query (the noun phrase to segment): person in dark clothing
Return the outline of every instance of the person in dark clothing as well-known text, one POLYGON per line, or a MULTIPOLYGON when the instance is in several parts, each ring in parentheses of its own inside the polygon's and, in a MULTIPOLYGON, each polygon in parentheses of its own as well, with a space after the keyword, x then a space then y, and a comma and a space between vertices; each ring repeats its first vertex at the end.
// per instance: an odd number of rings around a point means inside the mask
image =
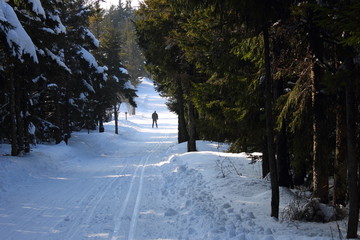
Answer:
POLYGON ((156 127, 157 129, 158 127, 157 123, 158 117, 158 115, 155 110, 154 113, 153 112, 152 116, 153 121, 152 126, 153 129, 155 123, 156 127))

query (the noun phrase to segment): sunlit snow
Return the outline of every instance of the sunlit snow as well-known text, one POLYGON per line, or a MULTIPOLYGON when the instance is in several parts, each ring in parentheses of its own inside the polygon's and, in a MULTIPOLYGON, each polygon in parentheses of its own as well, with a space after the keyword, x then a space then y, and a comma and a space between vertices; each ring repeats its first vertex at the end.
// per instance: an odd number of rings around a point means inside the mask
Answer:
MULTIPOLYGON (((114 121, 106 123, 104 133, 82 131, 73 133, 68 145, 63 142, 57 145, 46 144, 34 146, 30 154, 18 157, 11 157, 7 155, 10 151, 10 145, 0 144, 0 237, 5 240, 64 240, 97 239, 118 240, 122 239, 151 240, 155 239, 222 240, 326 240, 339 239, 338 229, 343 234, 346 230, 345 221, 334 222, 325 224, 292 222, 270 218, 270 203, 271 193, 269 181, 261 178, 261 162, 252 163, 245 153, 238 154, 224 153, 228 146, 220 143, 197 141, 198 152, 186 153, 186 143, 177 144, 177 116, 167 110, 165 102, 154 90, 153 82, 144 78, 138 89, 136 115, 126 116, 124 111, 120 109, 119 122, 119 135, 114 133, 114 121), (158 128, 151 128, 151 114, 155 109, 159 115, 158 128), (228 167, 223 178, 219 167, 219 162, 235 167, 236 171, 228 167)), ((281 189, 281 211, 295 196, 289 189, 281 189)))

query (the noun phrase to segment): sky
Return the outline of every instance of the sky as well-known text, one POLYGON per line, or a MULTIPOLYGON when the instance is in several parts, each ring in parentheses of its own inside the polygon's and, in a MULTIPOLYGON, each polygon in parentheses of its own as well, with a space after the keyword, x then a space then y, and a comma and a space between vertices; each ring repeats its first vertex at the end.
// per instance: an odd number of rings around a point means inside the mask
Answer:
MULTIPOLYGON (((118 5, 119 1, 120 0, 105 0, 105 2, 100 5, 106 9, 110 8, 111 5, 118 5)), ((134 7, 138 7, 139 5, 139 0, 132 0, 132 6, 134 7)), ((127 0, 122 0, 123 3, 127 2, 125 1, 127 0)))

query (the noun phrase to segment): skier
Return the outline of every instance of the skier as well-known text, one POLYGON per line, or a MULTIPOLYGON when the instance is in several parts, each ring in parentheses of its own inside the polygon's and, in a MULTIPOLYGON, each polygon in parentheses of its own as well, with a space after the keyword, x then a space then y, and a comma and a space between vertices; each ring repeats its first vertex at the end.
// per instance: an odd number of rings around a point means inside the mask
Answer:
POLYGON ((155 110, 154 113, 152 115, 153 123, 152 124, 152 128, 154 128, 154 122, 156 126, 157 129, 158 127, 157 123, 158 117, 158 115, 155 110))

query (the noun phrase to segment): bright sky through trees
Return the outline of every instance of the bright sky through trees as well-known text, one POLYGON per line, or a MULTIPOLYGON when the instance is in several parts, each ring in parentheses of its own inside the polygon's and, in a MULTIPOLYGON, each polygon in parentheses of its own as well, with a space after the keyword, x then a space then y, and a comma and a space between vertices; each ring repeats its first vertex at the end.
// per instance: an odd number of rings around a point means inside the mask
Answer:
MULTIPOLYGON (((120 0, 105 0, 105 1, 101 3, 101 6, 106 9, 109 9, 111 5, 116 5, 114 6, 118 5, 119 1, 120 0)), ((132 6, 134 7, 138 7, 139 5, 139 0, 132 0, 132 6)), ((124 5, 126 1, 127 0, 123 0, 124 5)))

